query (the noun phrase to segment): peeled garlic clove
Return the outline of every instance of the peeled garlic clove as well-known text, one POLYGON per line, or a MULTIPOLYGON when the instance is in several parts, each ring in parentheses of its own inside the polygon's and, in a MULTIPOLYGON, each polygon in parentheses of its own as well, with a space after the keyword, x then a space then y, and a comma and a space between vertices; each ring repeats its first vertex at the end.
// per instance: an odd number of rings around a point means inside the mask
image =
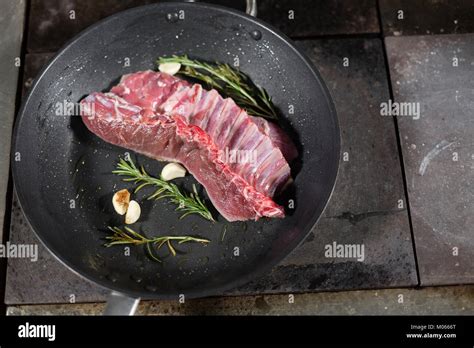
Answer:
POLYGON ((177 163, 170 163, 163 167, 161 174, 161 178, 166 181, 181 177, 184 177, 186 173, 186 169, 184 167, 177 163))
POLYGON ((176 74, 180 69, 181 68, 181 64, 176 62, 169 62, 167 63, 163 63, 159 65, 159 71, 167 74, 172 75, 176 74))
POLYGON ((131 200, 129 203, 128 208, 126 212, 125 219, 125 223, 128 224, 132 224, 136 222, 139 218, 141 214, 141 208, 139 204, 135 200, 131 200))
POLYGON ((124 189, 119 191, 114 194, 112 200, 113 206, 116 212, 120 215, 124 215, 127 211, 128 205, 129 207, 130 198, 130 194, 128 190, 124 189))

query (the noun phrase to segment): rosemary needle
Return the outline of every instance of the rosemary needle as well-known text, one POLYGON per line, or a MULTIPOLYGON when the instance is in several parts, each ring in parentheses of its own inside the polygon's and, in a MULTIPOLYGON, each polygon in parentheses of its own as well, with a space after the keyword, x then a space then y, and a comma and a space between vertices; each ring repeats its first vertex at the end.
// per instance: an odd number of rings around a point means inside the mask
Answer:
POLYGON ((128 227, 124 227, 124 229, 120 229, 119 227, 112 227, 108 226, 108 229, 114 233, 106 238, 109 241, 105 243, 106 248, 116 245, 122 245, 126 244, 137 245, 145 245, 150 257, 156 261, 161 262, 161 260, 154 255, 152 247, 155 247, 157 251, 164 245, 166 245, 170 253, 174 256, 177 254, 172 242, 175 241, 180 244, 191 242, 206 244, 210 242, 210 240, 202 238, 198 238, 190 236, 162 236, 149 238, 135 231, 128 227))
POLYGON ((176 210, 184 213, 179 218, 183 218, 191 214, 197 214, 210 221, 215 221, 211 213, 203 201, 199 196, 195 185, 193 185, 193 192, 189 193, 185 193, 175 184, 149 175, 142 165, 139 169, 129 157, 126 161, 121 157, 116 169, 112 173, 122 176, 127 176, 123 181, 132 182, 140 185, 134 190, 137 192, 148 185, 157 188, 152 194, 148 196, 148 199, 158 199, 167 198, 173 203, 177 205, 176 210))
POLYGON ((243 108, 251 115, 271 119, 277 119, 277 113, 270 97, 264 89, 254 84, 249 77, 240 71, 231 67, 227 64, 218 63, 212 64, 196 60, 189 59, 187 55, 179 56, 174 55, 171 57, 161 57, 157 60, 157 64, 170 63, 179 63, 183 68, 178 73, 201 81, 205 83, 211 88, 215 89, 234 100, 236 104, 243 108))

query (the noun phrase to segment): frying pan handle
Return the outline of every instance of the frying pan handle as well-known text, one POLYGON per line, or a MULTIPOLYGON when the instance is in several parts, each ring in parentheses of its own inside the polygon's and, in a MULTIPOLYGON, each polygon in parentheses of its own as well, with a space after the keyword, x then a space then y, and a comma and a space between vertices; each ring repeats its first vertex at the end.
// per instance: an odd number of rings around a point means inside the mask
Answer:
POLYGON ((140 298, 133 298, 126 295, 118 292, 112 291, 107 300, 106 309, 105 307, 104 315, 123 315, 121 316, 130 315, 134 315, 140 301, 140 298))
MULTIPOLYGON (((246 13, 251 16, 256 17, 257 15, 257 0, 246 0, 246 13)), ((187 0, 187 2, 195 2, 198 0, 187 0)))
POLYGON ((257 15, 257 0, 246 0, 246 13, 251 16, 256 17, 257 15))

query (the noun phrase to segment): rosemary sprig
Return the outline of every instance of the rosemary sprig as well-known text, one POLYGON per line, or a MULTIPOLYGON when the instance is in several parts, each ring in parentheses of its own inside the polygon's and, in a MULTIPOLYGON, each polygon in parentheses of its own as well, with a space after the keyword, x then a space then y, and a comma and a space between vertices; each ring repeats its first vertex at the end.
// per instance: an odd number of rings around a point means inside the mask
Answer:
POLYGON ((183 218, 191 214, 197 214, 210 221, 215 221, 211 213, 203 201, 199 196, 195 185, 193 185, 193 192, 189 193, 183 193, 176 184, 149 175, 145 170, 143 166, 137 168, 134 162, 129 158, 125 160, 121 158, 116 169, 112 173, 122 176, 128 177, 122 180, 129 182, 133 182, 140 185, 135 189, 135 193, 147 186, 152 186, 158 188, 146 199, 156 199, 169 198, 171 202, 177 205, 176 211, 184 212, 183 213, 180 218, 183 218))
POLYGON ((166 245, 170 253, 174 256, 176 256, 176 251, 172 243, 174 241, 180 244, 191 242, 206 244, 210 242, 210 240, 202 238, 198 238, 190 236, 164 236, 149 238, 137 232, 126 226, 122 229, 115 227, 108 226, 108 229, 114 233, 106 238, 109 241, 104 244, 104 246, 109 247, 116 245, 122 245, 126 244, 137 245, 145 245, 150 257, 156 261, 161 262, 159 258, 155 256, 152 247, 158 250, 163 246, 166 245))
POLYGON ((218 63, 212 64, 196 60, 189 59, 187 55, 179 56, 174 55, 171 57, 161 57, 157 60, 157 64, 168 63, 173 62, 180 63, 182 67, 178 74, 190 77, 201 81, 207 84, 211 88, 215 89, 228 97, 231 97, 238 105, 246 110, 249 114, 270 119, 277 119, 277 114, 271 99, 266 90, 261 87, 255 85, 248 76, 238 70, 233 68, 227 64, 218 63))

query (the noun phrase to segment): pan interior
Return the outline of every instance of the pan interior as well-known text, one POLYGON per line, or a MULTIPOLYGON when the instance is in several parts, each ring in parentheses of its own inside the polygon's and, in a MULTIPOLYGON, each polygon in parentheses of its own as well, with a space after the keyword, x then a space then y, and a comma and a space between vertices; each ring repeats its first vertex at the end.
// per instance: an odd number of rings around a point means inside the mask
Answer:
MULTIPOLYGON (((258 21, 224 8, 207 5, 165 3, 133 9, 111 17, 82 33, 66 46, 40 75, 23 108, 16 128, 14 151, 21 153, 21 161, 13 163, 15 183, 22 206, 33 228, 40 238, 55 255, 78 273, 104 286, 138 296, 167 298, 182 294, 192 297, 215 294, 247 281, 254 275, 274 265, 302 241, 319 217, 331 193, 336 175, 339 152, 339 136, 336 118, 326 90, 319 77, 303 57, 285 39, 258 21), (56 115, 61 104, 77 102, 92 91, 107 91, 124 74, 153 68, 156 57, 185 54, 199 59, 236 64, 258 84, 266 88, 281 113, 283 128, 290 133, 299 147, 300 157, 292 166, 296 175, 293 187, 277 201, 287 207, 289 198, 294 200, 294 209, 287 209, 288 216, 284 219, 262 219, 257 222, 228 223, 220 216, 215 224, 193 215, 180 220, 172 205, 164 201, 143 201, 141 223, 131 226, 148 235, 181 234, 197 235, 212 240, 207 246, 189 243, 178 247, 178 257, 171 257, 162 252, 163 263, 152 262, 141 247, 131 247, 129 256, 123 246, 104 248, 105 229, 109 225, 122 225, 122 219, 112 211, 111 195, 120 188, 133 188, 111 173, 117 161, 128 150, 107 144, 86 129, 80 118, 56 115)), ((161 172, 162 163, 131 153, 133 159, 156 175, 161 172)), ((178 182, 189 189, 195 181, 191 176, 178 182)), ((148 191, 144 190, 136 195, 140 201, 148 191)))

